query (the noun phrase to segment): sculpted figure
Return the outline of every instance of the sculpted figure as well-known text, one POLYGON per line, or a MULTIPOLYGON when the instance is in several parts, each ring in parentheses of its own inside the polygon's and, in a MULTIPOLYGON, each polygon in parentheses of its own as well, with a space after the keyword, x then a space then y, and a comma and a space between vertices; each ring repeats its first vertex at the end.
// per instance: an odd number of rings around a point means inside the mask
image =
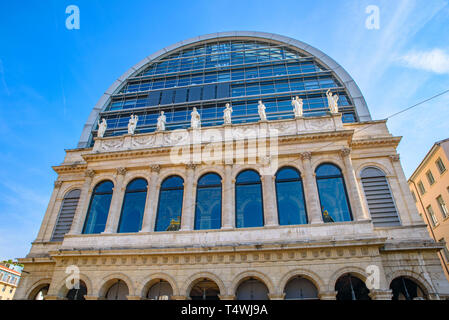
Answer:
POLYGON ((197 112, 197 108, 195 107, 194 107, 192 112, 191 113, 191 128, 196 129, 200 128, 201 126, 200 114, 197 112))
POLYGON ((224 124, 230 124, 232 123, 231 114, 233 112, 232 108, 228 102, 226 105, 226 107, 223 112, 224 114, 223 119, 224 117, 224 124))
POLYGON ((328 102, 328 106, 330 110, 331 113, 338 113, 338 102, 339 96, 337 95, 333 95, 330 91, 330 89, 328 89, 326 93, 327 98, 328 102))
POLYGON ((157 120, 157 131, 165 131, 166 117, 164 114, 164 111, 161 111, 161 113, 157 120))
POLYGON ((138 120, 138 116, 136 115, 131 115, 128 125, 128 134, 129 134, 133 135, 137 126, 138 120))
POLYGON ((292 100, 292 104, 295 117, 296 118, 302 117, 303 115, 303 99, 300 99, 297 95, 294 100, 293 98, 292 100))
POLYGON ((103 118, 101 123, 98 121, 97 120, 98 124, 98 128, 97 137, 103 138, 101 137, 103 137, 105 132, 107 128, 107 124, 105 119, 103 118))
POLYGON ((265 111, 266 107, 265 106, 262 102, 263 101, 259 101, 258 108, 258 113, 261 120, 262 121, 267 121, 266 113, 265 111))

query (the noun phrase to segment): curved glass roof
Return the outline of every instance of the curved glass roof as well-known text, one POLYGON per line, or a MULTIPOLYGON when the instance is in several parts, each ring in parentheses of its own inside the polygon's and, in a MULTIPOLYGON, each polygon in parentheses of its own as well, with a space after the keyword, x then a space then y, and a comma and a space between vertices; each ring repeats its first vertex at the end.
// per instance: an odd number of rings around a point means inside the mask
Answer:
POLYGON ((167 119, 166 130, 190 127, 190 115, 192 108, 196 107, 201 116, 202 126, 214 126, 223 124, 223 110, 226 103, 230 103, 233 109, 232 123, 254 122, 259 120, 257 105, 260 99, 265 105, 268 120, 289 119, 293 118, 291 99, 297 95, 304 101, 304 116, 321 116, 328 112, 326 93, 328 89, 339 96, 339 108, 343 115, 343 122, 355 122, 368 119, 360 119, 354 100, 360 104, 360 97, 354 98, 354 94, 347 85, 334 68, 332 69, 315 56, 304 50, 287 43, 259 37, 218 37, 206 40, 194 41, 189 45, 180 45, 173 50, 169 50, 144 64, 137 70, 133 68, 108 96, 102 106, 94 108, 90 121, 94 120, 95 125, 91 125, 89 139, 81 140, 79 147, 90 146, 97 130, 96 119, 105 118, 107 122, 107 130, 104 136, 114 136, 126 134, 129 119, 132 113, 139 116, 136 133, 155 132, 157 119, 160 111, 164 111, 167 119))

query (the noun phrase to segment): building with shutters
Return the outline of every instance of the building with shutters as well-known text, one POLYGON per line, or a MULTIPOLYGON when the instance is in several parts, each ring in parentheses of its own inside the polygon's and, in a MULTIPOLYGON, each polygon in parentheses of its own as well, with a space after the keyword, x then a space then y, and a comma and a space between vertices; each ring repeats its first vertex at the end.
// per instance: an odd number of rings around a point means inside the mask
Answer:
POLYGON ((11 264, 2 263, 0 266, 0 300, 12 300, 14 296, 21 277, 21 272, 22 268, 18 266, 11 264))
POLYGON ((408 181, 411 192, 417 208, 420 215, 426 224, 430 235, 434 240, 442 244, 445 247, 438 254, 446 276, 449 282, 449 182, 449 176, 447 173, 449 166, 449 139, 445 139, 435 143, 424 158, 411 176, 408 181))
POLYGON ((326 54, 298 40, 274 34, 255 32, 225 32, 201 36, 176 43, 145 58, 113 83, 95 106, 84 127, 78 147, 67 151, 64 161, 53 169, 59 174, 37 237, 28 255, 20 260, 27 272, 16 294, 17 299, 32 299, 43 296, 47 299, 439 299, 449 296, 449 287, 438 259, 442 245, 431 239, 416 209, 396 151, 400 138, 390 133, 384 120, 372 120, 361 91, 348 73, 326 54), (74 265, 79 271, 79 289, 66 287, 67 273, 74 265))

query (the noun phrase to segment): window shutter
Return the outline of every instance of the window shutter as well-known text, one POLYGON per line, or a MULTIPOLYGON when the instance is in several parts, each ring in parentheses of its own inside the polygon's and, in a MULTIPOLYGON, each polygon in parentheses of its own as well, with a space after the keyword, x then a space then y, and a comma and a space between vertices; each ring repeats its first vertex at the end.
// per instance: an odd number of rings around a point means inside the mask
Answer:
POLYGON ((365 168, 362 173, 362 183, 373 223, 375 227, 387 227, 400 225, 400 222, 395 204, 390 191, 389 185, 384 173, 380 170, 375 168, 365 168))
POLYGON ((81 190, 77 189, 71 191, 65 196, 61 206, 61 208, 55 228, 52 236, 51 241, 63 241, 64 235, 69 232, 71 227, 74 216, 76 209, 80 196, 81 190))

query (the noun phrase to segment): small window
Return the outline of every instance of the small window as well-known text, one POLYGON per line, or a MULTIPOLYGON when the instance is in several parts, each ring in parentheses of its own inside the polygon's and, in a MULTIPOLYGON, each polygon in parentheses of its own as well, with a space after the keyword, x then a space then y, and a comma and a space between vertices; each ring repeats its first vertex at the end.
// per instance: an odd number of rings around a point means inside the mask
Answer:
POLYGON ((418 184, 418 188, 422 196, 423 195, 424 195, 426 191, 422 182, 423 181, 419 181, 418 184))
POLYGON ((415 203, 417 203, 417 199, 415 194, 412 190, 411 193, 415 203))
POLYGON ((441 195, 437 197, 437 201, 439 205, 441 211, 444 218, 447 218, 449 214, 447 207, 441 195))
POLYGON ((440 244, 441 242, 444 246, 444 249, 441 251, 443 255, 445 260, 447 261, 445 262, 449 262, 449 252, 448 247, 444 238, 441 238, 439 241, 440 244))
POLYGON ((63 199, 57 222, 54 229, 51 241, 63 241, 64 235, 67 234, 70 230, 75 213, 77 207, 81 192, 78 188, 67 193, 63 199))
POLYGON ((445 172, 446 170, 446 168, 441 158, 438 158, 436 162, 436 164, 440 173, 441 174, 445 172))
POLYGON ((435 215, 433 210, 430 204, 427 208, 427 211, 431 219, 431 221, 434 228, 436 226, 438 222, 435 215))
POLYGON ((435 182, 435 180, 431 171, 430 170, 426 172, 426 175, 430 185, 433 185, 435 182))

